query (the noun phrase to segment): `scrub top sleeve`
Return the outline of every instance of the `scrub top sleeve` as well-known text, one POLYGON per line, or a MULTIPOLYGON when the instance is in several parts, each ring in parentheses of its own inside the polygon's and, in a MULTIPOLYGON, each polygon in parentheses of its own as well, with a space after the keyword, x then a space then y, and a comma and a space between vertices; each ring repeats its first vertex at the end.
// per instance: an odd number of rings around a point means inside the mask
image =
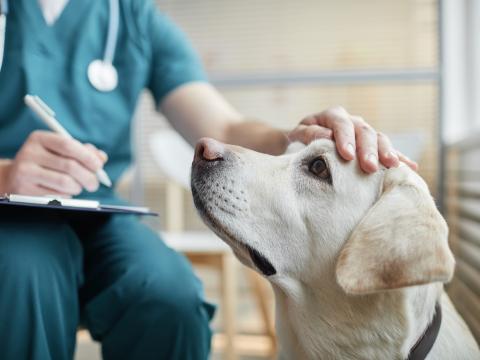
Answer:
POLYGON ((144 13, 148 18, 148 26, 145 34, 151 50, 150 69, 149 79, 147 81, 147 86, 152 92, 158 106, 164 97, 170 92, 181 85, 191 82, 204 81, 208 81, 200 60, 197 54, 187 39, 184 33, 165 15, 159 12, 155 5, 150 1, 146 1, 149 5, 146 6, 148 13, 144 13))

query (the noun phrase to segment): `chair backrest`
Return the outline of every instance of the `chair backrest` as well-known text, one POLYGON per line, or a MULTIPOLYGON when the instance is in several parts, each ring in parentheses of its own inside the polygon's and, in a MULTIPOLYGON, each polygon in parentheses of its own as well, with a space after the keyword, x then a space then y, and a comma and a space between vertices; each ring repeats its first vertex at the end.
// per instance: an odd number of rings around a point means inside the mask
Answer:
POLYGON ((149 140, 150 148, 154 159, 161 170, 169 179, 181 185, 186 189, 190 189, 190 171, 191 163, 193 159, 194 151, 192 147, 175 131, 171 129, 166 129, 157 132, 152 135, 149 140))

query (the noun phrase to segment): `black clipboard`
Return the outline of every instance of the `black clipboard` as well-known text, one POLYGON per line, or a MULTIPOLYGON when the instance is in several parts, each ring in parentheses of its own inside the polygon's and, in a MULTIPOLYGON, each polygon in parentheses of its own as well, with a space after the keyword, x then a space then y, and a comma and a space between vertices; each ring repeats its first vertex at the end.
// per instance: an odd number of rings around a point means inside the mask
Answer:
MULTIPOLYGON (((44 198, 47 202, 45 203, 36 203, 24 201, 15 201, 12 195, 5 195, 0 197, 0 206, 8 206, 18 208, 33 208, 71 212, 69 213, 76 212, 96 214, 125 214, 145 216, 158 216, 158 213, 153 212, 146 208, 131 206, 116 205, 100 204, 96 207, 71 206, 62 204, 62 200, 66 199, 48 197, 44 198)), ((35 197, 41 199, 43 197, 35 197)))

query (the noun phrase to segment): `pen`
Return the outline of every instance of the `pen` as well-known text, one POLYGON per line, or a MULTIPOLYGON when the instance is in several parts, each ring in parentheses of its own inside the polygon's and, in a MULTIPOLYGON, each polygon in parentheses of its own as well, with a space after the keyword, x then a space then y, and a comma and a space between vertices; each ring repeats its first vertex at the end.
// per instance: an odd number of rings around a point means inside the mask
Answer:
MULTIPOLYGON (((46 125, 53 131, 67 138, 74 139, 67 131, 58 121, 55 117, 55 113, 46 103, 41 100, 38 96, 26 95, 24 99, 26 105, 43 120, 46 125)), ((96 173, 99 182, 108 187, 111 187, 112 183, 106 172, 102 169, 98 169, 96 173)))

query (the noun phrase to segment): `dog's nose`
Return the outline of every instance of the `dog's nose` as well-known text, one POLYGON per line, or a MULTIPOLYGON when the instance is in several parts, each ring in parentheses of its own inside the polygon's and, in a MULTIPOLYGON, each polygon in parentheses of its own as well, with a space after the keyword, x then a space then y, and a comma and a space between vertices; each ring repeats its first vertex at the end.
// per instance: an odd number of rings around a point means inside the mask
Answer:
POLYGON ((211 161, 215 161, 222 160, 225 152, 225 148, 223 144, 213 139, 209 138, 202 138, 196 144, 194 161, 202 160, 211 161))

